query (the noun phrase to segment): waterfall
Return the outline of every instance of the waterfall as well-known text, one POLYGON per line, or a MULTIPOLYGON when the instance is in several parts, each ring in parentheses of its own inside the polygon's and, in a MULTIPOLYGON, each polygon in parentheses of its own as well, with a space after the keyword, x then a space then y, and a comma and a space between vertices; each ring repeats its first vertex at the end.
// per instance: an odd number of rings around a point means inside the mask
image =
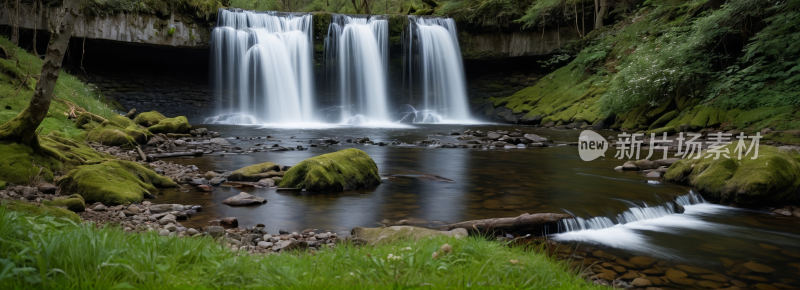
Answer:
POLYGON ((335 71, 340 92, 340 122, 348 124, 361 124, 371 122, 388 122, 388 111, 387 72, 389 52, 388 47, 388 21, 380 16, 365 17, 361 16, 334 15, 329 28, 325 46, 326 64, 335 66, 339 68, 327 71, 335 71))
MULTIPOLYGON (((217 21, 217 27, 212 31, 211 48, 211 82, 221 108, 218 113, 229 115, 223 118, 227 124, 242 122, 251 122, 256 119, 268 123, 294 123, 311 122, 315 120, 314 113, 312 66, 312 16, 299 14, 268 12, 235 11, 220 9, 217 21), (240 115, 243 117, 234 117, 230 115, 240 115)), ((213 117, 205 120, 212 123, 220 122, 219 118, 213 117)))
POLYGON ((417 106, 422 108, 415 111, 415 123, 447 122, 471 122, 467 98, 466 83, 455 22, 450 18, 428 18, 409 16, 409 24, 406 34, 403 39, 407 57, 407 75, 411 91, 421 90, 422 101, 417 106))

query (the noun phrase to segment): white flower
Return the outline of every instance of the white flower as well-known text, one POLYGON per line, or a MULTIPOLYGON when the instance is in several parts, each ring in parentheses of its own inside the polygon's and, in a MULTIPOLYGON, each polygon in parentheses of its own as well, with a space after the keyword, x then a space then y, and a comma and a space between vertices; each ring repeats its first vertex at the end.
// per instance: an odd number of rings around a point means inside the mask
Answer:
POLYGON ((387 258, 389 260, 397 260, 402 259, 402 256, 398 255, 396 256, 392 254, 389 254, 387 258))
POLYGON ((406 247, 401 249, 401 250, 405 251, 409 251, 413 249, 410 247, 406 247))

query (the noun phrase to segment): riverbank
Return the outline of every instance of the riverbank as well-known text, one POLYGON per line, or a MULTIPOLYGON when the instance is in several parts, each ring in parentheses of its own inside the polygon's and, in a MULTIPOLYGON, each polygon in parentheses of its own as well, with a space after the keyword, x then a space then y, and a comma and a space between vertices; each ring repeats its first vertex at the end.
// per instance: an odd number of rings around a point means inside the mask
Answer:
POLYGON ((97 288, 106 289, 125 287, 172 289, 212 289, 237 287, 280 287, 284 289, 305 288, 324 285, 334 288, 433 287, 438 288, 455 287, 498 286, 518 288, 548 288, 571 289, 586 288, 592 286, 568 271, 567 266, 543 254, 473 237, 460 239, 444 237, 399 242, 381 246, 357 246, 347 243, 323 250, 263 256, 228 250, 210 237, 187 238, 163 237, 155 233, 129 234, 113 224, 97 228, 94 224, 76 224, 48 216, 24 214, 8 210, 4 205, 0 210, 0 250, 5 258, 0 284, 5 289, 97 288), (435 252, 441 252, 436 258, 431 257, 435 252))

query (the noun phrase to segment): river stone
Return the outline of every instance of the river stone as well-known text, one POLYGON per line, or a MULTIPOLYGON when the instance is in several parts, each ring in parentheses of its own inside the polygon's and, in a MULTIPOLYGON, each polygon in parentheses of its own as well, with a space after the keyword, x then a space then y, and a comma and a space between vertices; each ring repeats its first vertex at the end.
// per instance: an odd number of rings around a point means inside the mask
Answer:
POLYGON ((534 142, 546 142, 549 140, 546 138, 542 137, 535 134, 525 134, 524 136, 525 138, 534 142))
POLYGON ((656 263, 658 260, 654 258, 642 256, 638 256, 630 259, 629 262, 641 268, 647 268, 652 265, 656 263))
POLYGON ((662 285, 664 283, 661 278, 655 277, 643 277, 643 278, 648 280, 654 285, 662 285))
POLYGON ((676 265, 675 268, 688 273, 691 274, 699 274, 697 275, 706 274, 714 274, 714 272, 709 270, 692 266, 684 265, 676 265))
POLYGON ((221 177, 215 177, 209 180, 210 185, 214 186, 218 186, 224 182, 226 181, 226 179, 221 177))
POLYGON ((657 178, 661 177, 661 173, 656 171, 652 171, 652 172, 647 173, 646 177, 653 178, 657 178))
POLYGON ((97 205, 92 209, 95 211, 106 211, 106 206, 103 205, 103 204, 99 204, 97 205))
POLYGON ((213 192, 214 190, 214 188, 212 186, 203 184, 204 185, 201 185, 197 186, 197 189, 204 192, 213 192))
POLYGON ((273 243, 271 242, 262 241, 258 242, 257 246, 261 248, 268 248, 273 246, 273 243))
POLYGON ((685 278, 689 275, 685 272, 678 270, 674 268, 668 268, 665 275, 670 281, 674 281, 677 279, 685 278))
POLYGON ((488 132, 487 136, 486 137, 492 140, 496 140, 500 139, 503 135, 495 132, 488 132))
POLYGON ((238 219, 234 217, 225 217, 227 218, 223 218, 220 220, 220 224, 225 227, 232 228, 237 228, 238 226, 238 219))
POLYGON ((366 152, 355 148, 351 148, 306 159, 287 170, 278 187, 304 189, 310 192, 336 192, 374 187, 380 185, 381 181, 376 164, 366 152))
MULTIPOLYGON (((517 145, 507 144, 502 148, 507 149, 517 149, 517 146, 515 146, 517 145)), ((524 146, 523 147, 524 149, 524 146)))
POLYGON ((206 229, 206 233, 207 233, 213 236, 221 236, 223 233, 224 235, 224 228, 221 226, 211 226, 206 229))
POLYGON ((168 236, 170 233, 170 231, 166 229, 164 229, 159 232, 159 236, 168 236))
POLYGON ((226 139, 222 138, 213 138, 209 140, 212 145, 225 146, 230 146, 230 144, 226 139))
POLYGON ((640 274, 638 272, 631 270, 630 270, 619 278, 627 280, 638 278, 641 278, 640 274))
POLYGON ((193 228, 190 228, 186 230, 186 233, 191 236, 197 235, 199 233, 198 230, 197 230, 193 228))
POLYGON ((628 161, 624 163, 622 167, 623 167, 622 170, 627 171, 638 171, 639 169, 633 162, 629 161, 628 161))
POLYGON ((172 206, 172 204, 158 204, 156 205, 151 205, 149 209, 152 214, 164 213, 165 212, 173 211, 172 206))
POLYGON ((221 203, 234 206, 254 205, 254 204, 258 205, 267 203, 266 199, 256 196, 254 196, 244 192, 242 192, 237 195, 226 199, 221 203))
MULTIPOLYGON (((410 226, 390 226, 392 227, 374 228, 355 227, 351 231, 351 235, 354 240, 360 240, 372 245, 389 244, 401 240, 408 240, 417 241, 424 238, 439 236, 447 236, 444 232, 435 230, 410 226)), ((456 236, 458 232, 453 232, 452 235, 456 236)))
MULTIPOLYGON (((714 275, 701 275, 700 278, 707 280, 709 280, 719 282, 726 282, 729 280, 725 277, 717 274, 712 274, 714 275)), ((715 288, 720 288, 718 287, 717 287, 715 288)))
POLYGON ((632 281, 631 280, 630 285, 637 287, 645 287, 652 286, 653 284, 650 280, 642 278, 636 278, 632 281))
POLYGON ((742 264, 742 266, 752 271, 760 273, 770 273, 775 271, 775 269, 765 265, 750 261, 746 263, 742 264))

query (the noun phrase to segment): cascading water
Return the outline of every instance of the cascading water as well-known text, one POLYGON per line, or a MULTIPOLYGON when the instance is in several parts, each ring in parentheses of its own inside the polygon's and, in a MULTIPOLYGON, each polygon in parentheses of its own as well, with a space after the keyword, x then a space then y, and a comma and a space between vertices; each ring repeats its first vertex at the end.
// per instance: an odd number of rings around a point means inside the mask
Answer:
POLYGON ((325 44, 326 64, 334 65, 339 69, 329 70, 336 72, 340 89, 340 122, 348 124, 361 124, 369 122, 388 122, 387 68, 388 64, 388 21, 378 16, 372 16, 368 18, 343 15, 334 15, 329 28, 325 44))
POLYGON ((215 117, 207 118, 206 123, 243 124, 238 121, 251 122, 256 118, 262 122, 273 123, 298 123, 314 121, 314 102, 312 94, 313 83, 312 72, 312 44, 311 40, 312 16, 271 12, 261 13, 237 10, 233 11, 221 9, 218 14, 217 27, 212 31, 211 50, 211 71, 212 85, 222 108, 219 113, 229 115, 225 118, 215 117))
POLYGON ((459 44, 457 38, 457 30, 454 20, 449 18, 426 18, 410 16, 408 29, 404 38, 404 46, 406 50, 408 68, 406 72, 411 93, 421 93, 422 101, 417 106, 420 110, 414 109, 413 117, 408 114, 403 118, 414 118, 414 123, 456 122, 463 123, 472 121, 470 117, 467 99, 466 83, 459 44))

